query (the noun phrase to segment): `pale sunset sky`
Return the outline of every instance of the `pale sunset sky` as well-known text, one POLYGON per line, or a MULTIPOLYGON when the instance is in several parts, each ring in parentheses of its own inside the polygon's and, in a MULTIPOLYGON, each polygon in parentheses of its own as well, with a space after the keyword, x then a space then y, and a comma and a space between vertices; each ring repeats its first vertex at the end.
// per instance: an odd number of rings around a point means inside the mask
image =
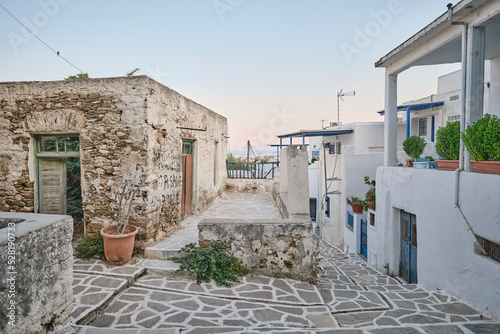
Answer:
MULTIPOLYGON (((1 4, 47 44, 92 78, 122 76, 136 67, 141 69, 136 75, 147 75, 183 95, 226 117, 229 124, 229 150, 242 150, 249 138, 255 148, 265 148, 267 144, 278 143, 276 135, 306 129, 320 129, 323 120, 337 121, 337 91, 356 91, 356 96, 345 97, 340 106, 340 121, 344 123, 359 121, 383 121, 376 111, 384 108, 384 70, 375 68, 374 63, 446 11, 447 0, 313 0, 170 0, 152 1, 40 0, 0 0, 1 4)), ((0 6, 0 81, 60 80, 79 71, 64 61, 46 46, 27 32, 0 6)), ((437 93, 437 77, 460 68, 457 64, 410 69, 399 76, 398 103, 437 93)))

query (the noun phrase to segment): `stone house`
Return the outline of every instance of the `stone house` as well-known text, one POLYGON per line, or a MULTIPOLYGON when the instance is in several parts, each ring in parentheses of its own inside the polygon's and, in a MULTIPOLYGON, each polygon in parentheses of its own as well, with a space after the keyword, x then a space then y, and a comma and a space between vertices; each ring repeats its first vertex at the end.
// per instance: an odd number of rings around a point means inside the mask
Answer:
POLYGON ((115 222, 118 210, 117 192, 126 174, 140 169, 148 180, 133 201, 131 223, 139 227, 138 241, 151 242, 175 229, 179 221, 191 213, 201 210, 214 200, 224 188, 226 178, 225 163, 227 152, 227 119, 170 89, 146 76, 136 76, 80 80, 40 82, 0 82, 0 211, 7 211, 66 214, 68 202, 67 183, 80 182, 83 220, 86 229, 97 229, 115 222), (80 167, 80 179, 68 174, 68 160, 80 167))

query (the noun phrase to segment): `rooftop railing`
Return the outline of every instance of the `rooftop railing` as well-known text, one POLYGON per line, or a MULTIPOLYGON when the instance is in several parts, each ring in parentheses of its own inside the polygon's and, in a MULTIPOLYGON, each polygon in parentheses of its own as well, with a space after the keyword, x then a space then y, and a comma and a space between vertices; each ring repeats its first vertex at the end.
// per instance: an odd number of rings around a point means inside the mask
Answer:
POLYGON ((226 160, 226 164, 228 176, 228 178, 243 179, 269 179, 274 178, 274 170, 277 166, 279 162, 254 162, 250 163, 242 162, 230 162, 226 160))

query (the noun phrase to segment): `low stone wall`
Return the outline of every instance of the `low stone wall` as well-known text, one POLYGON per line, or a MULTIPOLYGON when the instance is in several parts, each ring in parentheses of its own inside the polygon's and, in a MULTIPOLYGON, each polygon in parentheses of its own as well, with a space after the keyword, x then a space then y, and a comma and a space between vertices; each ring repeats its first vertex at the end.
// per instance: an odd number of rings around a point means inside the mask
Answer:
POLYGON ((250 272, 269 276, 305 279, 309 278, 313 264, 313 237, 312 224, 310 220, 256 220, 216 219, 204 219, 198 224, 199 234, 199 243, 201 247, 207 247, 211 243, 219 241, 227 241, 230 245, 228 251, 243 262, 248 268, 250 272))
POLYGON ((226 192, 236 192, 240 193, 244 192, 253 193, 271 193, 273 186, 277 181, 274 179, 234 179, 228 178, 226 181, 226 186, 225 188, 226 192))
POLYGON ((71 240, 73 232, 73 220, 70 216, 15 213, 0 213, 0 332, 16 334, 43 333, 68 320, 72 307, 73 290, 72 292, 73 265, 71 240))

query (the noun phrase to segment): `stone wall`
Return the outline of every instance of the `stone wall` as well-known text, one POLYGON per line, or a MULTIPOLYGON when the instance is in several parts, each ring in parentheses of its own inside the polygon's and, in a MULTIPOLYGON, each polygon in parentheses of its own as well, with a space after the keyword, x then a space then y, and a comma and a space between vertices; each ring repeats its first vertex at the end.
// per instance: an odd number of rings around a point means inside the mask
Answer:
POLYGON ((194 140, 193 213, 201 210, 213 200, 223 190, 225 183, 225 161, 227 153, 227 119, 145 76, 130 77, 46 82, 14 82, 0 83, 0 189, 0 211, 38 212, 36 173, 37 162, 34 156, 34 136, 38 134, 78 134, 80 139, 81 178, 84 218, 87 229, 97 229, 115 222, 117 213, 116 192, 129 168, 139 163, 149 168, 153 182, 144 187, 134 202, 134 213, 129 222, 139 227, 138 241, 151 242, 176 228, 180 219, 182 175, 181 170, 181 148, 183 139, 194 140))
POLYGON ((0 213, 0 224, 5 228, 0 228, 0 285, 0 332, 15 334, 43 333, 69 320, 69 316, 72 310, 72 300, 73 296, 72 287, 73 263, 71 242, 73 231, 72 217, 66 216, 14 213, 0 213), (8 257, 10 249, 15 249, 15 258, 8 257), (7 309, 13 305, 13 309, 7 309))
POLYGON ((210 243, 227 240, 230 245, 228 251, 243 262, 249 269, 253 273, 276 277, 283 277, 303 279, 309 279, 313 265, 313 241, 312 224, 310 220, 243 220, 221 219, 204 219, 198 224, 199 234, 199 243, 201 247, 207 247, 210 243))

